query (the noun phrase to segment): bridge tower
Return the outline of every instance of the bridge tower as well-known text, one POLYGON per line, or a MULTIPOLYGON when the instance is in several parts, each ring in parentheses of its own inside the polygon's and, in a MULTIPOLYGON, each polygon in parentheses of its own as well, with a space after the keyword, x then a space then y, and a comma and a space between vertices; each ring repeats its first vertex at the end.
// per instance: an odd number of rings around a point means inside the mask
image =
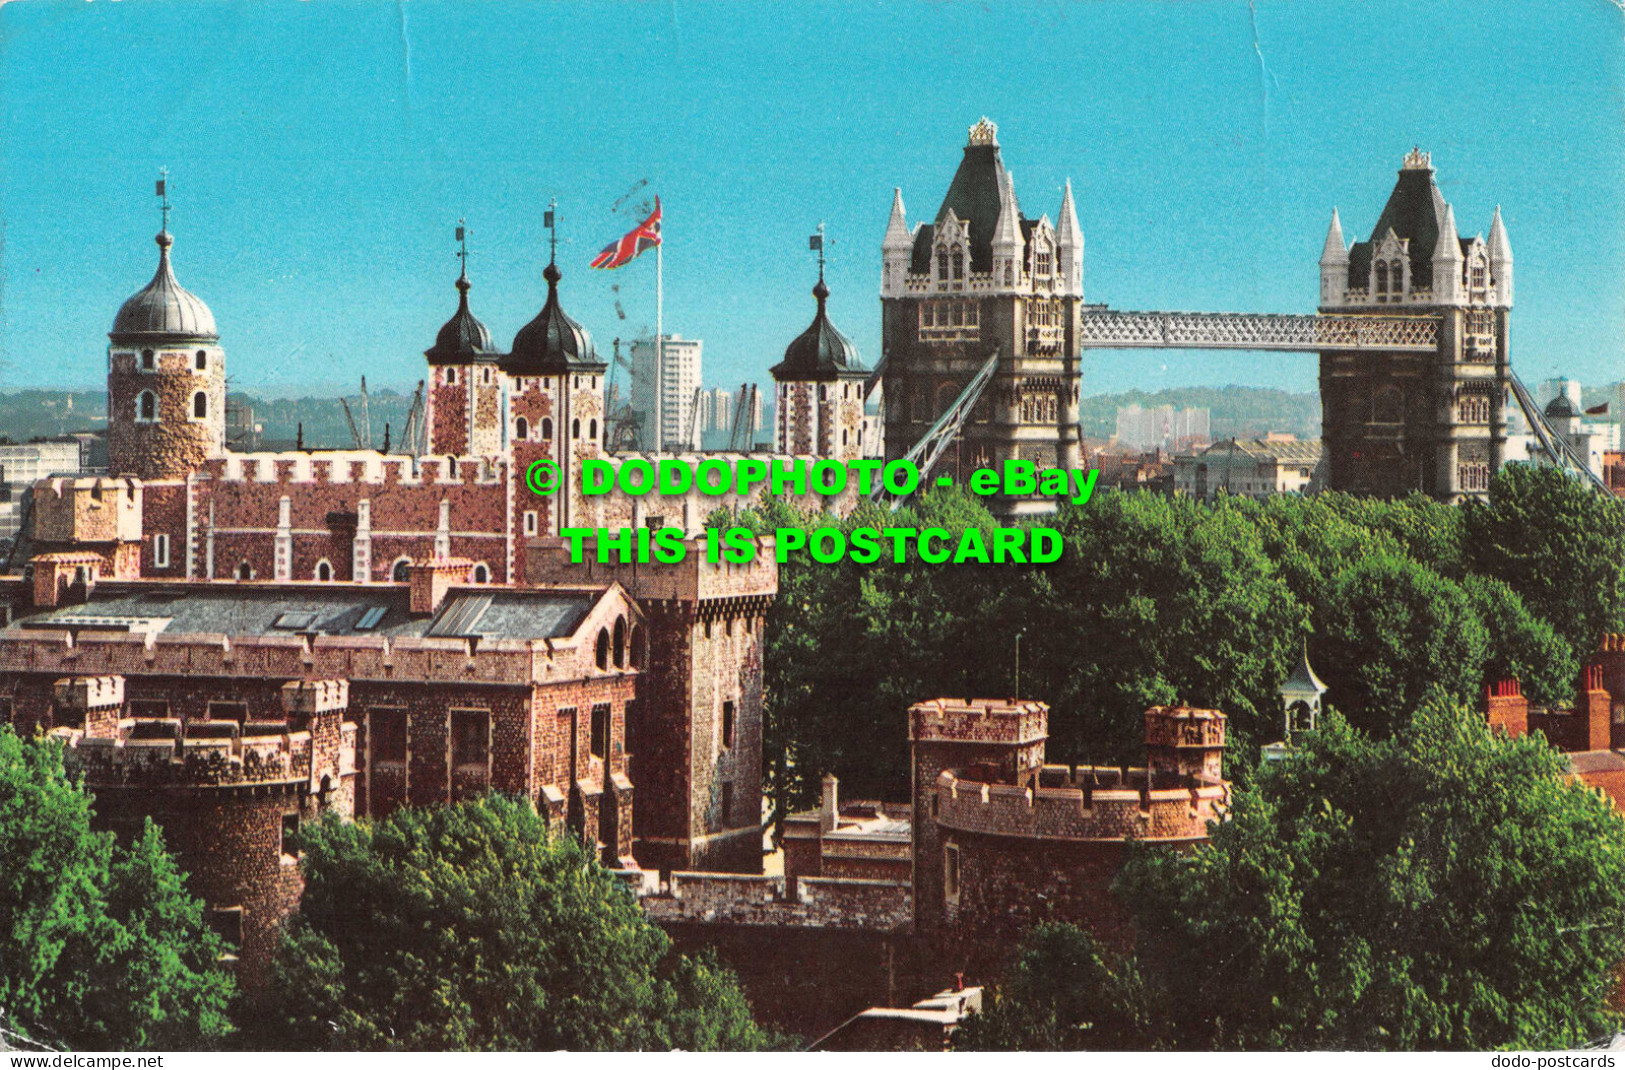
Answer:
POLYGON ((1510 387, 1508 324, 1513 292, 1513 257, 1498 207, 1488 237, 1460 238, 1454 212, 1438 188, 1429 154, 1414 149, 1405 158, 1395 186, 1368 240, 1345 247, 1340 220, 1334 208, 1320 263, 1320 312, 1347 317, 1436 319, 1437 345, 1433 352, 1343 348, 1320 352, 1320 382, 1328 489, 1395 497, 1419 490, 1448 502, 1484 496, 1492 473, 1503 463, 1507 434, 1505 413, 1510 387))
MULTIPOLYGON (((1055 225, 1045 216, 1034 220, 1021 214, 1012 178, 1002 162, 995 124, 984 118, 971 128, 960 165, 933 221, 908 228, 901 192, 896 192, 883 245, 882 306, 886 459, 903 457, 951 405, 992 354, 998 354, 997 372, 965 424, 959 441, 943 455, 937 471, 962 480, 972 469, 1024 457, 1043 467, 1081 467, 1078 422, 1081 354, 1076 325, 1082 298, 1083 240, 1068 183, 1055 225)), ((1049 509, 1053 503, 1027 500, 994 504, 1007 515, 1049 509)))

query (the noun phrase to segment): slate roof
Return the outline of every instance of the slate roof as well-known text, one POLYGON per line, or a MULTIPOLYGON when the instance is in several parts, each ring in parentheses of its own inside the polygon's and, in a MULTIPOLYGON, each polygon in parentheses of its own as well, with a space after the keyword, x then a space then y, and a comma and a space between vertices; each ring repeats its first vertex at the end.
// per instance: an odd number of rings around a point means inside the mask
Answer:
POLYGON ((181 592, 170 586, 101 584, 97 587, 88 603, 59 607, 19 620, 12 629, 76 629, 240 636, 290 636, 314 632, 321 635, 411 637, 434 636, 524 640, 566 637, 574 633, 603 592, 586 590, 454 589, 433 617, 410 616, 410 591, 404 586, 320 585, 194 585, 181 592), (384 610, 371 628, 359 627, 370 608, 384 610))
POLYGON ((492 345, 489 330, 470 311, 468 299, 470 284, 465 273, 455 282, 459 293, 459 305, 455 314, 439 331, 434 345, 424 353, 430 364, 444 364, 481 362, 488 363, 497 361, 501 355, 492 345))
POLYGON ((787 347, 783 361, 771 368, 770 373, 775 381, 835 380, 844 374, 865 374, 867 370, 859 358, 856 348, 828 319, 825 305, 830 292, 821 276, 813 291, 818 306, 812 324, 787 347))
POLYGON ((563 310, 559 302, 557 284, 562 275, 551 262, 543 273, 548 285, 548 299, 537 317, 520 329, 514 340, 511 353, 501 361, 506 371, 515 376, 557 375, 580 371, 602 371, 607 365, 598 358, 589 333, 563 310))
POLYGON ((1232 452, 1239 452, 1257 460, 1274 461, 1290 464, 1315 464, 1321 459, 1323 445, 1318 441, 1268 442, 1255 439, 1251 440, 1230 440, 1213 444, 1201 452, 1205 454, 1228 454, 1232 452))
POLYGON ((1354 243, 1349 252, 1349 286, 1364 289, 1370 276, 1372 254, 1391 228, 1399 239, 1407 239, 1413 286, 1427 288, 1432 286, 1432 256, 1445 215, 1446 203, 1435 182, 1432 168, 1402 168, 1391 194, 1368 240, 1354 243))
POLYGON ((124 302, 116 316, 109 337, 116 342, 127 342, 187 340, 216 341, 218 337, 214 317, 204 302, 181 286, 176 279, 171 266, 169 252, 174 239, 164 230, 155 239, 160 249, 159 264, 151 282, 124 302))
MULTIPOLYGON (((910 270, 917 275, 930 272, 934 228, 944 220, 951 209, 959 220, 969 223, 970 245, 970 271, 986 273, 992 270, 992 241, 999 217, 1002 187, 1005 180, 1005 168, 997 145, 972 144, 965 147, 963 157, 933 223, 918 226, 915 236, 910 270)), ((1031 221, 1022 219, 1023 238, 1030 239, 1031 221)))

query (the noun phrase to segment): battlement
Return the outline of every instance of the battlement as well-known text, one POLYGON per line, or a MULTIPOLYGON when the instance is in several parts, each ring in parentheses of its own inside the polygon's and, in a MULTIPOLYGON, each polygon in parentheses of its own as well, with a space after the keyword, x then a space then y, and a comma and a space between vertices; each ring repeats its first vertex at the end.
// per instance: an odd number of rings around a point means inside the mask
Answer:
POLYGON ((125 695, 125 681, 121 675, 64 678, 54 684, 54 695, 57 706, 62 710, 82 716, 90 710, 114 707, 122 707, 125 695))
POLYGON ((778 569, 771 535, 757 538, 757 553, 752 561, 740 564, 706 561, 704 540, 688 540, 685 558, 675 564, 647 563, 598 563, 596 538, 584 539, 583 561, 578 564, 571 562, 568 541, 558 537, 544 537, 527 542, 527 582, 534 585, 595 585, 619 582, 637 601, 662 600, 685 602, 700 602, 736 598, 775 596, 778 588, 778 569))
POLYGON ((888 932, 906 930, 913 921, 912 888, 905 882, 848 878, 803 877, 796 880, 794 894, 788 894, 783 877, 723 873, 673 872, 653 895, 645 885, 639 899, 648 917, 659 924, 690 923, 830 929, 850 929, 888 932))
MULTIPOLYGON (((275 787, 310 783, 315 761, 310 731, 290 731, 280 722, 195 721, 183 724, 179 719, 125 719, 119 720, 110 734, 63 728, 52 730, 53 737, 63 740, 90 787, 201 788, 275 787)), ((355 724, 342 725, 338 775, 345 776, 354 773, 355 724)))
POLYGON ((1047 738, 1048 705, 1038 701, 939 698, 916 704, 910 708, 910 739, 914 742, 969 742, 1020 745, 1043 741, 1047 738))
POLYGON ((1044 766, 1036 788, 974 780, 948 770, 939 775, 935 786, 936 820, 943 829, 1031 839, 1076 841, 1181 840, 1206 838, 1208 823, 1219 821, 1229 799, 1229 785, 1132 770, 1082 766, 1071 772, 1064 766, 1044 766))
POLYGON ((557 657, 575 645, 553 640, 484 639, 475 644, 464 638, 396 638, 380 636, 273 636, 232 638, 224 635, 167 636, 150 632, 104 632, 73 634, 66 631, 43 630, 9 638, 0 647, 0 672, 85 676, 112 675, 162 675, 447 682, 522 685, 544 682, 558 677, 557 657))
POLYGON ((1148 708, 1144 714, 1146 747, 1186 749, 1224 748, 1227 718, 1220 711, 1185 707, 1159 707, 1148 708))
POLYGON ((139 542, 142 536, 143 486, 139 479, 127 477, 58 477, 36 481, 33 490, 34 541, 41 544, 139 542))
POLYGON ((372 450, 328 450, 293 452, 231 453, 207 463, 206 469, 214 479, 224 482, 263 483, 347 483, 381 485, 455 485, 502 484, 506 477, 506 463, 483 457, 388 455, 372 450))
POLYGON ((1605 633, 1601 638, 1598 648, 1597 653, 1620 653, 1625 652, 1625 633, 1605 633))

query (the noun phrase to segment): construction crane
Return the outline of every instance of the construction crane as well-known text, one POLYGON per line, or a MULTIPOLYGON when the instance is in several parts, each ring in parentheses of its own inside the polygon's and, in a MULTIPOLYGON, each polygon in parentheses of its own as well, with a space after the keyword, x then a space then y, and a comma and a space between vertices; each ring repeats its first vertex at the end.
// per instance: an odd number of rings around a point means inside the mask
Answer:
POLYGON ((619 400, 619 384, 616 379, 616 368, 625 368, 629 378, 635 376, 635 370, 627 359, 621 353, 621 338, 614 338, 614 352, 606 387, 606 431, 605 440, 610 450, 615 452, 626 451, 636 452, 641 449, 642 414, 632 407, 629 388, 628 398, 624 403, 619 400))
POLYGON ((361 422, 359 428, 347 398, 341 396, 340 400, 352 438, 354 448, 359 450, 371 448, 370 433, 370 408, 365 377, 362 375, 360 383, 360 398, 361 422))
POLYGON ((689 415, 686 435, 683 440, 682 449, 693 449, 698 448, 698 418, 703 396, 703 388, 696 387, 691 404, 689 415))
POLYGON ((731 425, 728 447, 729 452, 742 449, 748 453, 754 446, 753 439, 754 429, 750 416, 753 411, 758 387, 754 384, 742 384, 735 405, 734 418, 731 425), (742 437, 744 441, 742 448, 740 442, 742 437))
POLYGON ((426 437, 426 422, 424 418, 423 400, 425 383, 421 379, 417 385, 406 419, 402 442, 402 446, 405 452, 414 456, 420 456, 427 450, 426 437))

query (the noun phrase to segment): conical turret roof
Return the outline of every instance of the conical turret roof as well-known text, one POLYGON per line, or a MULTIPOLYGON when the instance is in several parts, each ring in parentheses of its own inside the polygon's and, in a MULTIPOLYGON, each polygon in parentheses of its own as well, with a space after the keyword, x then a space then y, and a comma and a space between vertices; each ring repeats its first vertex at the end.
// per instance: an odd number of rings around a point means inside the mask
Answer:
POLYGON ((810 326, 787 347, 783 361, 769 370, 776 381, 834 380, 844 375, 861 375, 867 372, 859 357, 855 347, 829 320, 826 308, 829 291, 821 274, 813 290, 817 305, 815 317, 810 326))
POLYGON ((169 254, 174 239, 165 229, 155 238, 160 250, 158 267, 151 281, 142 289, 125 301, 117 314, 109 336, 113 341, 134 344, 146 342, 217 341, 218 335, 213 315, 205 303, 178 283, 172 269, 169 254))
POLYGON ((435 343, 425 354, 430 364, 454 364, 480 362, 495 362, 501 357, 492 345, 490 333, 484 324, 470 312, 468 294, 471 287, 465 270, 454 283, 459 292, 459 303, 457 311, 438 332, 435 343))

